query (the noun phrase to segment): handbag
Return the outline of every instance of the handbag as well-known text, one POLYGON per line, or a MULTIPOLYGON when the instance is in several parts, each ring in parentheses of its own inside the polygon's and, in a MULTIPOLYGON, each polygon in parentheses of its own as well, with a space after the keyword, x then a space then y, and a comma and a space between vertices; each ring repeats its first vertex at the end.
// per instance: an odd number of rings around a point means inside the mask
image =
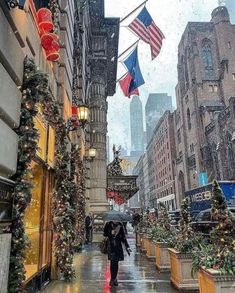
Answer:
POLYGON ((106 254, 108 253, 108 241, 109 241, 108 237, 104 237, 104 238, 99 245, 101 253, 106 254))

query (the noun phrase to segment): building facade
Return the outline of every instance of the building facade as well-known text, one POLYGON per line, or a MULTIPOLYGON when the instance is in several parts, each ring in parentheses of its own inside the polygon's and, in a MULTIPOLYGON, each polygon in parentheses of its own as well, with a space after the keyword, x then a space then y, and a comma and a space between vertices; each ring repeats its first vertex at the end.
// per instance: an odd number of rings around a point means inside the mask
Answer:
POLYGON ((130 105, 130 119, 131 139, 131 154, 139 154, 139 155, 143 154, 144 150, 144 139, 143 134, 144 136, 143 123, 143 114, 142 103, 139 97, 140 96, 133 96, 130 105))
MULTIPOLYGON (((86 167, 87 206, 89 211, 104 211, 108 205, 106 197, 106 121, 107 107, 106 96, 114 94, 116 83, 117 55, 119 31, 119 20, 113 18, 105 19, 104 14, 104 1, 72 1, 68 0, 58 1, 30 0, 26 1, 23 10, 17 7, 10 9, 5 0, 0 2, 0 22, 5 31, 1 33, 0 40, 0 162, 0 195, 12 193, 12 178, 17 168, 18 137, 16 129, 19 125, 22 96, 21 87, 23 83, 24 63, 26 56, 33 59, 37 68, 49 76, 49 86, 50 92, 58 106, 61 117, 68 126, 72 115, 72 106, 88 105, 92 113, 87 128, 79 127, 68 134, 66 151, 71 154, 72 145, 75 145, 82 163, 78 171, 86 167), (52 13, 55 32, 59 40, 59 62, 50 62, 47 53, 43 48, 38 22, 37 11, 41 8, 55 9, 56 14, 52 13), (92 162, 88 156, 88 150, 91 146, 97 149, 97 157, 92 162), (52 3, 56 3, 55 8, 52 3)), ((53 254, 53 224, 51 194, 55 186, 55 162, 56 140, 55 131, 39 107, 39 112, 34 121, 35 127, 38 131, 39 136, 37 153, 30 165, 33 186, 31 204, 26 208, 24 220, 25 231, 31 243, 31 247, 27 250, 24 264, 26 272, 26 289, 33 291, 39 289, 52 278, 56 278, 58 270, 53 254)), ((10 220, 11 211, 7 208, 12 204, 12 200, 3 204, 0 197, 0 233, 2 245, 2 230, 10 220), (5 213, 10 217, 4 217, 5 213)), ((7 269, 10 260, 4 260, 7 269)), ((0 291, 5 293, 5 289, 0 287, 0 291)), ((8 278, 4 277, 4 285, 8 278)))
POLYGON ((159 207, 159 203, 163 203, 167 208, 169 210, 174 210, 179 206, 177 202, 175 191, 175 174, 174 170, 175 154, 175 146, 174 123, 174 114, 169 111, 166 111, 159 121, 155 129, 153 134, 156 138, 156 143, 154 147, 155 151, 154 161, 155 169, 156 192, 156 196, 157 202, 154 207, 159 207))
MULTIPOLYGON (((180 200, 186 191, 199 186, 201 175, 205 172, 210 182, 215 176, 215 171, 208 171, 208 162, 205 158, 208 151, 208 131, 212 123, 216 124, 218 113, 231 106, 231 97, 234 96, 235 88, 235 77, 234 72, 235 60, 234 56, 235 44, 234 33, 235 27, 229 22, 229 15, 226 7, 222 6, 215 9, 212 13, 212 18, 210 22, 198 22, 188 23, 185 31, 181 39, 178 50, 178 84, 176 88, 177 109, 175 115, 175 122, 176 128, 175 132, 176 146, 176 190, 180 200)), ((230 128, 230 138, 232 134, 232 130, 230 128)), ((219 137, 215 140, 219 141, 219 137)))
POLYGON ((150 142, 153 132, 157 123, 166 110, 171 110, 172 108, 172 98, 165 93, 150 93, 149 96, 145 106, 145 116, 146 124, 147 140, 147 144, 150 142))

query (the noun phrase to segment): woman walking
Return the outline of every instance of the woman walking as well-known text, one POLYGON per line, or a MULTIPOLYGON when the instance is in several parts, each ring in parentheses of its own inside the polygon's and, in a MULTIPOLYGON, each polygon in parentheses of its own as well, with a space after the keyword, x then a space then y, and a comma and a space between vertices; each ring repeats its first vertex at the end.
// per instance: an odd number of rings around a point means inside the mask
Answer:
POLYGON ((108 258, 110 261, 110 271, 111 275, 110 286, 118 286, 117 276, 118 272, 119 262, 124 260, 124 254, 122 246, 122 242, 125 246, 128 254, 130 255, 131 250, 125 236, 124 229, 122 223, 115 221, 109 221, 111 222, 107 222, 104 228, 104 237, 108 237, 109 241, 108 258))

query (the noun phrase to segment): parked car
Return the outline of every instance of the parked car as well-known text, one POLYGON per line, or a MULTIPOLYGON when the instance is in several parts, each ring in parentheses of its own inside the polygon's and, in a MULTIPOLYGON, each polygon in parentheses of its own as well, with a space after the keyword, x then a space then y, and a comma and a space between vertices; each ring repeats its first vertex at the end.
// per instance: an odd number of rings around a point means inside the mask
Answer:
MULTIPOLYGON (((213 220, 212 218, 211 209, 207 209, 202 211, 195 217, 194 221, 191 222, 191 226, 195 232, 196 231, 197 231, 202 233, 208 235, 212 229, 216 226, 218 222, 213 220)), ((234 224, 235 222, 235 206, 230 206, 232 207, 228 207, 233 219, 234 224)))

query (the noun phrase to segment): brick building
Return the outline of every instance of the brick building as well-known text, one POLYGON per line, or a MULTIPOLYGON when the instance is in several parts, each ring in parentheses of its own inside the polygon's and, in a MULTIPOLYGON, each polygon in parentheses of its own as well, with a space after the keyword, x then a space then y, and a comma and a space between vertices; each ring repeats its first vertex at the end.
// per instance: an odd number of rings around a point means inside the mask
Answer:
POLYGON ((155 187, 156 185, 155 194, 156 199, 154 207, 157 207, 160 202, 164 203, 168 210, 173 210, 177 207, 175 192, 175 176, 174 172, 175 150, 174 127, 174 114, 169 111, 166 111, 159 121, 154 131, 155 142, 154 149, 155 150, 153 160, 154 160, 155 180, 155 187))
MULTIPOLYGON (((227 132, 222 128, 229 126, 230 140, 233 133, 232 124, 222 122, 222 117, 229 111, 233 116, 233 111, 225 110, 224 114, 217 114, 225 109, 231 109, 233 100, 229 99, 235 94, 235 40, 234 36, 235 32, 235 27, 230 23, 228 11, 222 6, 215 9, 212 13, 212 18, 210 22, 189 22, 181 39, 178 49, 178 83, 176 87, 176 91, 177 109, 175 115, 175 122, 176 128, 175 132, 176 148, 176 191, 180 200, 185 191, 199 186, 200 173, 207 173, 210 182, 216 175, 216 165, 212 168, 208 162, 212 162, 212 158, 205 159, 209 149, 208 143, 212 144, 212 139, 208 132, 209 128, 212 128, 212 124, 221 121, 213 140, 218 142, 219 129, 227 132)), ((228 180, 228 176, 223 176, 223 180, 228 180)), ((215 148, 216 153, 219 147, 215 148)))

